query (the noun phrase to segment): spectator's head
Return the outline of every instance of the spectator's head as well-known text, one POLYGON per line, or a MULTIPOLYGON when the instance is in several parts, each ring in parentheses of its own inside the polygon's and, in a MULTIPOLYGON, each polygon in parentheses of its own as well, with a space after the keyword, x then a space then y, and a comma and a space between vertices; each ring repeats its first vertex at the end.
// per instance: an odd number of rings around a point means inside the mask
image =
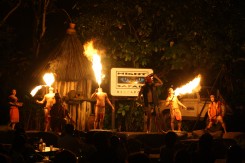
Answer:
POLYGON ((15 124, 15 133, 18 134, 25 134, 25 130, 22 123, 19 122, 15 124))
POLYGON ((56 102, 61 102, 61 98, 59 93, 55 93, 55 98, 56 102))
POLYGON ((65 134, 72 135, 74 134, 74 126, 71 124, 67 124, 64 126, 64 130, 65 134))
POLYGON ((76 163, 77 161, 76 155, 72 152, 69 150, 63 150, 61 151, 56 153, 54 159, 54 163, 63 163, 61 162, 68 163, 76 163))
POLYGON ((167 132, 167 134, 165 136, 165 143, 167 147, 173 147, 175 144, 177 140, 177 138, 178 138, 176 133, 172 131, 171 131, 167 132))
POLYGON ((14 138, 12 145, 12 149, 18 150, 23 148, 25 146, 26 142, 26 137, 24 135, 20 134, 21 135, 16 135, 14 138))
POLYGON ((212 148, 213 143, 213 139, 212 135, 208 133, 204 133, 199 139, 199 149, 202 150, 208 150, 212 148))
POLYGON ((95 132, 93 136, 94 142, 94 146, 95 144, 96 148, 100 150, 100 149, 104 149, 109 147, 109 142, 110 140, 107 134, 103 132, 96 132, 96 134, 95 132))
POLYGON ((120 143, 120 138, 118 136, 114 135, 110 138, 110 142, 113 147, 118 146, 120 143))
POLYGON ((132 139, 128 139, 127 144, 127 149, 129 154, 132 153, 140 152, 143 146, 143 145, 138 139, 130 138, 132 139))
POLYGON ((191 156, 189 152, 185 149, 181 149, 177 151, 174 158, 174 162, 177 163, 188 162, 186 163, 191 162, 191 156))
POLYGON ((128 163, 150 163, 151 161, 149 157, 144 153, 134 153, 136 154, 129 155, 128 158, 128 163))

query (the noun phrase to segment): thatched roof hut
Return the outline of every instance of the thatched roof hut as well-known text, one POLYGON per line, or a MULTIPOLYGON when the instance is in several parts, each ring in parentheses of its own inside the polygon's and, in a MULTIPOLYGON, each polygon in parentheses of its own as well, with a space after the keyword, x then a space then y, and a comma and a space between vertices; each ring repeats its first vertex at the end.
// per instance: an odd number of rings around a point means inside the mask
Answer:
POLYGON ((42 68, 41 72, 51 72, 55 74, 55 82, 53 85, 55 91, 59 92, 62 97, 66 96, 68 100, 68 108, 73 119, 76 123, 76 128, 82 130, 86 130, 86 124, 91 113, 91 108, 90 99, 92 84, 93 75, 92 64, 83 54, 83 46, 77 36, 75 29, 75 24, 71 23, 64 38, 58 46, 57 46, 48 59, 45 64, 47 64, 42 68))
POLYGON ((75 24, 71 23, 69 28, 67 29, 67 33, 60 45, 56 48, 52 55, 52 57, 49 64, 50 66, 50 71, 55 72, 57 76, 57 80, 60 81, 79 81, 83 79, 91 79, 91 74, 93 74, 91 62, 83 55, 83 46, 77 36, 75 29, 74 30, 75 24))

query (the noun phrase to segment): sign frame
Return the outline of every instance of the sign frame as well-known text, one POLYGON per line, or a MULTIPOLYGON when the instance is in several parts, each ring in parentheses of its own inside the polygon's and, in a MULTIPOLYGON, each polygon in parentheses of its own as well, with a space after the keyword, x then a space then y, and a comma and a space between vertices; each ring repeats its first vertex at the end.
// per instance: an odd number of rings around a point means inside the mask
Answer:
POLYGON ((145 81, 144 81, 146 76, 153 73, 153 70, 144 68, 145 69, 133 68, 112 68, 111 71, 111 75, 110 92, 112 96, 138 96, 138 94, 142 85, 144 85, 145 81))

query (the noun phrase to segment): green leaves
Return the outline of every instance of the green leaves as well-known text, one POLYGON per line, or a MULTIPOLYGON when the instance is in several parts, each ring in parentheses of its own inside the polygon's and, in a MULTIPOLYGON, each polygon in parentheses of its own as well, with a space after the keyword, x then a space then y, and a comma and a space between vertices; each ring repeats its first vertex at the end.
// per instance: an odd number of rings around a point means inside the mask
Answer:
POLYGON ((119 107, 117 111, 117 114, 121 114, 123 116, 127 115, 126 114, 129 110, 130 106, 128 105, 119 104, 119 107))

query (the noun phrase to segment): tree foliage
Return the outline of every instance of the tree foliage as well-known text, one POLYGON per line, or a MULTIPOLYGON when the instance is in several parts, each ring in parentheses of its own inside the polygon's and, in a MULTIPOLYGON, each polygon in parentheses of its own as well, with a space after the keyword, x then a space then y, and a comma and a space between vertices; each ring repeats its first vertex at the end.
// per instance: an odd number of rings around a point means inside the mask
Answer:
POLYGON ((201 73, 207 81, 203 84, 212 85, 218 76, 219 72, 222 71, 222 78, 218 80, 226 80, 224 87, 229 87, 228 90, 232 87, 230 83, 231 77, 228 71, 223 71, 223 67, 228 70, 233 64, 233 59, 241 57, 244 52, 240 50, 244 41, 241 36, 245 32, 238 30, 245 26, 244 22, 241 23, 244 17, 244 13, 238 5, 229 0, 221 1, 206 0, 206 1, 199 0, 193 1, 189 0, 185 1, 160 1, 162 0, 132 1, 128 0, 122 1, 113 0, 93 1, 86 1, 78 2, 74 5, 74 9, 79 14, 74 19, 83 42, 92 39, 97 39, 100 47, 106 49, 107 55, 107 62, 108 67, 148 67, 153 68, 155 72, 159 73, 161 78, 168 78, 169 86, 174 79, 177 84, 184 83, 190 79, 195 75, 201 73))
MULTIPOLYGON (((82 43, 84 43, 92 39, 96 40, 96 47, 106 50, 106 56, 103 60, 107 72, 113 67, 121 67, 152 68, 163 80, 167 86, 174 84, 177 86, 190 80, 197 74, 202 74, 205 79, 205 85, 212 85, 222 69, 222 75, 220 75, 218 84, 229 93, 234 90, 237 83, 236 76, 238 76, 240 80, 244 81, 244 77, 237 70, 241 69, 239 62, 244 62, 245 43, 244 38, 245 34, 244 30, 245 22, 244 2, 240 1, 224 0, 187 0, 183 1, 179 0, 175 1, 167 0, 147 0, 143 1, 135 0, 93 0, 73 1, 57 0, 35 1, 23 2, 18 9, 19 14, 27 9, 31 10, 31 14, 30 23, 33 23, 33 29, 29 32, 33 42, 30 46, 32 54, 27 54, 34 56, 40 52, 38 59, 48 53, 47 49, 55 44, 51 40, 55 40, 56 36, 51 34, 61 28, 55 27, 54 19, 51 17, 56 17, 60 14, 65 14, 62 10, 67 12, 71 16, 73 23, 76 23, 76 29, 82 43)), ((1 51, 10 56, 16 57, 16 54, 26 54, 18 49, 8 48, 4 48, 9 46, 14 47, 15 35, 9 31, 13 26, 5 20, 3 15, 4 25, 0 27, 1 31, 0 41, 1 51)), ((9 4, 13 6, 17 2, 5 0, 3 4, 9 4)), ((63 18, 64 26, 67 25, 67 18, 63 18)), ((31 63, 32 57, 27 58, 31 63)), ((4 15, 10 13, 5 10, 4 15)), ((28 69, 31 65, 26 64, 28 69)), ((10 17, 15 15, 12 12, 10 17)), ((9 7, 9 12, 13 8, 9 7)))

